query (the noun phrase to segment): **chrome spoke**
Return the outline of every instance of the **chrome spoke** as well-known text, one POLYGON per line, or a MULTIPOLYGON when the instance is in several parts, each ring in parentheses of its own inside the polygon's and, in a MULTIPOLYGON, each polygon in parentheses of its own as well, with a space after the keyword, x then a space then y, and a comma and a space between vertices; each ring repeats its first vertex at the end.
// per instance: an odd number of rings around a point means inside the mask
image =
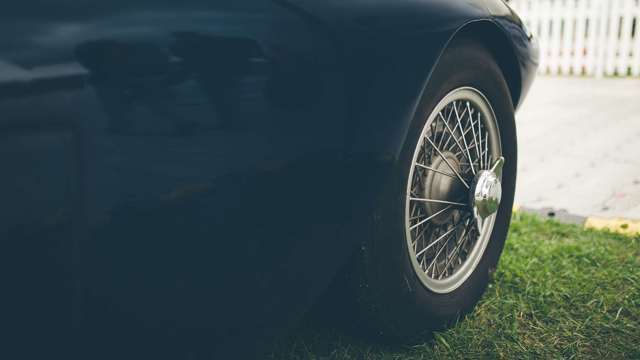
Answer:
MULTIPOLYGON (((452 253, 450 257, 446 257, 445 259, 449 258, 445 264, 445 269, 448 269, 449 266, 455 257, 453 256, 458 254, 460 249, 463 244, 466 244, 467 240, 467 237, 466 237, 469 224, 469 220, 467 218, 463 232, 459 239, 461 239, 452 253)), ((442 278, 442 273, 439 278, 440 281, 442 278)))
MULTIPOLYGON (((471 127, 476 154, 478 159, 480 158, 479 145, 477 144, 479 144, 476 137, 476 132, 473 124, 469 101, 467 101, 466 104, 468 110, 469 116, 469 121, 471 125, 471 127)), ((479 126, 479 122, 478 120, 478 124, 479 126)), ((473 165, 472 168, 473 170, 473 165)), ((473 172, 476 173, 478 172, 473 172)))
MULTIPOLYGON (((474 144, 470 146, 470 149, 473 149, 478 147, 474 144)), ((462 155, 460 154, 464 155, 465 154, 459 151, 454 154, 456 155, 462 155)), ((474 164, 477 161, 473 161, 474 164)))
MULTIPOLYGON (((471 127, 467 128, 466 128, 462 134, 464 136, 465 136, 471 131, 471 127)), ((461 147, 460 148, 460 152, 457 152, 464 154, 465 149, 461 147)), ((458 129, 457 123, 453 129, 453 130, 455 134, 456 129, 458 129)), ((447 150, 453 151, 453 146, 447 150)), ((471 124, 474 126, 477 124, 473 123, 471 124)), ((472 148, 474 147, 470 147, 470 149, 472 148)))
MULTIPOLYGON (((427 269, 428 272, 428 270, 431 266, 437 263, 437 260, 439 256, 442 252, 444 248, 446 248, 448 242, 452 237, 450 236, 447 240, 436 254, 433 261, 432 262, 427 269)), ((435 241, 439 241, 447 235, 456 230, 457 230, 457 227, 462 223, 458 223, 435 241)), ((436 243, 435 242, 431 244, 429 245, 431 246, 436 243)), ((425 251, 430 247, 426 247, 428 248, 423 250, 424 251, 425 251)))
MULTIPOLYGON (((472 163, 473 162, 469 151, 469 147, 466 140, 466 136, 464 136, 464 130, 462 127, 461 120, 454 102, 454 110, 456 115, 456 119, 460 129, 460 132, 463 134, 462 139, 466 149, 468 158, 470 163, 472 163)), ((472 171, 475 176, 476 172, 475 171, 472 166, 472 171)))
POLYGON ((416 163, 415 165, 424 169, 432 171, 452 178, 457 178, 455 174, 453 174, 447 173, 437 169, 424 165, 420 163, 416 163))
POLYGON ((434 149, 438 154, 445 162, 450 169, 454 172, 457 177, 464 185, 467 189, 471 188, 458 172, 454 168, 451 164, 442 153, 429 138, 426 138, 433 147, 434 149))
POLYGON ((482 159, 483 161, 482 152, 482 137, 480 113, 478 111, 478 118, 476 123, 478 124, 478 138, 479 142, 478 145, 480 149, 478 156, 480 162, 479 169, 483 169, 483 164, 484 166, 482 159))
POLYGON ((416 239, 414 243, 417 244, 417 240, 420 238, 422 238, 424 241, 424 234, 425 234, 428 227, 426 225, 415 238, 416 239))
POLYGON ((448 123, 450 119, 452 112, 452 110, 450 110, 446 120, 444 118, 441 111, 438 114, 439 118, 443 121, 445 127, 449 132, 450 135, 448 137, 446 143, 440 148, 443 149, 448 149, 449 143, 453 137, 449 128, 448 123))
POLYGON ((443 131, 438 131, 438 121, 434 121, 435 125, 435 127, 436 133, 440 132, 440 139, 438 143, 438 147, 441 148, 443 144, 445 136, 445 132, 443 131))
MULTIPOLYGON (((448 126, 448 121, 449 120, 445 121, 445 128, 449 131, 450 135, 450 139, 452 138, 457 146, 459 147, 462 152, 463 150, 463 149, 457 138, 456 139, 453 129, 452 131, 449 125, 448 126)), ((444 119, 441 114, 442 113, 438 113, 439 117, 444 120, 444 119)), ((445 145, 445 149, 447 144, 448 146, 448 141, 445 145)))
POLYGON ((431 203, 446 204, 460 206, 468 206, 468 205, 464 203, 448 201, 444 200, 430 199, 424 198, 410 197, 410 201, 425 202, 431 203))
POLYGON ((489 162, 488 155, 489 151, 488 150, 488 132, 485 136, 485 150, 484 154, 485 158, 485 169, 488 169, 489 162))
POLYGON ((439 237, 415 255, 418 257, 425 253, 428 250, 450 234, 457 229, 458 224, 452 228, 439 237))
POLYGON ((408 229, 412 230, 421 225, 443 213, 452 208, 452 205, 448 205, 448 206, 439 211, 432 215, 420 221, 408 229))

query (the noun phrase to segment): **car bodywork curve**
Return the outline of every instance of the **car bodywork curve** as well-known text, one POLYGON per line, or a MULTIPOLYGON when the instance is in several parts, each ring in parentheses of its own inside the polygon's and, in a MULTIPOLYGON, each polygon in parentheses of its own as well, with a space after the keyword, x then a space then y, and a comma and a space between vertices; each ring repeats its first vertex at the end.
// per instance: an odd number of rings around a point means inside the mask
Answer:
POLYGON ((235 341, 266 338, 296 322, 327 287, 366 234, 367 223, 375 220, 374 201, 404 142, 418 100, 448 43, 462 35, 484 42, 493 51, 506 74, 516 107, 521 103, 531 83, 537 60, 537 47, 517 16, 499 0, 312 1, 308 0, 182 0, 47 1, 25 0, 9 5, 0 16, 0 161, 4 169, 0 184, 0 230, 2 262, 10 276, 4 307, 17 344, 37 336, 50 348, 64 353, 78 346, 74 336, 57 336, 98 323, 97 330, 79 332, 87 344, 117 335, 133 343, 136 332, 122 329, 146 329, 155 336, 180 338, 187 347, 202 342, 219 351, 235 341))

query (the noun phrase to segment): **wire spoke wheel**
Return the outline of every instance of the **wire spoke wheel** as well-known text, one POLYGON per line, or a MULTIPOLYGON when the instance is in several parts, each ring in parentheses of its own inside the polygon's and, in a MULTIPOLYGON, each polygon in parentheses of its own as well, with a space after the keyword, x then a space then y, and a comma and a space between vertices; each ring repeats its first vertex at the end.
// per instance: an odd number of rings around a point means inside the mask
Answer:
POLYGON ((449 293, 460 287, 471 274, 481 259, 491 236, 501 195, 501 170, 505 160, 502 155, 499 131, 493 110, 485 96, 475 88, 463 87, 452 91, 442 99, 428 118, 418 141, 409 173, 405 205, 405 227, 407 244, 414 270, 424 285, 432 291, 438 293, 449 293))

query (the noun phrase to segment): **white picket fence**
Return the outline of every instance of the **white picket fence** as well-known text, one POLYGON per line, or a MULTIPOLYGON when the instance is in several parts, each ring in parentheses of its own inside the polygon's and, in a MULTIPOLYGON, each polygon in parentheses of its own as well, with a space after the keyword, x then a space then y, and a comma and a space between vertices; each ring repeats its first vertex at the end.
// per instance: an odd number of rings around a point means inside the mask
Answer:
POLYGON ((528 28, 538 38, 541 55, 540 72, 547 74, 602 76, 640 76, 640 0, 512 0, 508 3, 519 13, 528 28))

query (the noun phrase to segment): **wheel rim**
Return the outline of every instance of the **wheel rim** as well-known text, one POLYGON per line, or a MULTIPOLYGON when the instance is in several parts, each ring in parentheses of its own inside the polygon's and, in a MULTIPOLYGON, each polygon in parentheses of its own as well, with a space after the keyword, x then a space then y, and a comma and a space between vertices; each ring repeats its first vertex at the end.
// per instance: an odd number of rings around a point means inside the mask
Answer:
POLYGON ((502 166, 505 160, 502 155, 499 131, 493 110, 485 96, 475 88, 463 87, 452 91, 441 100, 427 119, 414 153, 408 179, 405 204, 405 231, 410 258, 415 272, 425 286, 436 293, 448 293, 460 287, 471 274, 481 260, 492 233, 501 196, 502 166))

